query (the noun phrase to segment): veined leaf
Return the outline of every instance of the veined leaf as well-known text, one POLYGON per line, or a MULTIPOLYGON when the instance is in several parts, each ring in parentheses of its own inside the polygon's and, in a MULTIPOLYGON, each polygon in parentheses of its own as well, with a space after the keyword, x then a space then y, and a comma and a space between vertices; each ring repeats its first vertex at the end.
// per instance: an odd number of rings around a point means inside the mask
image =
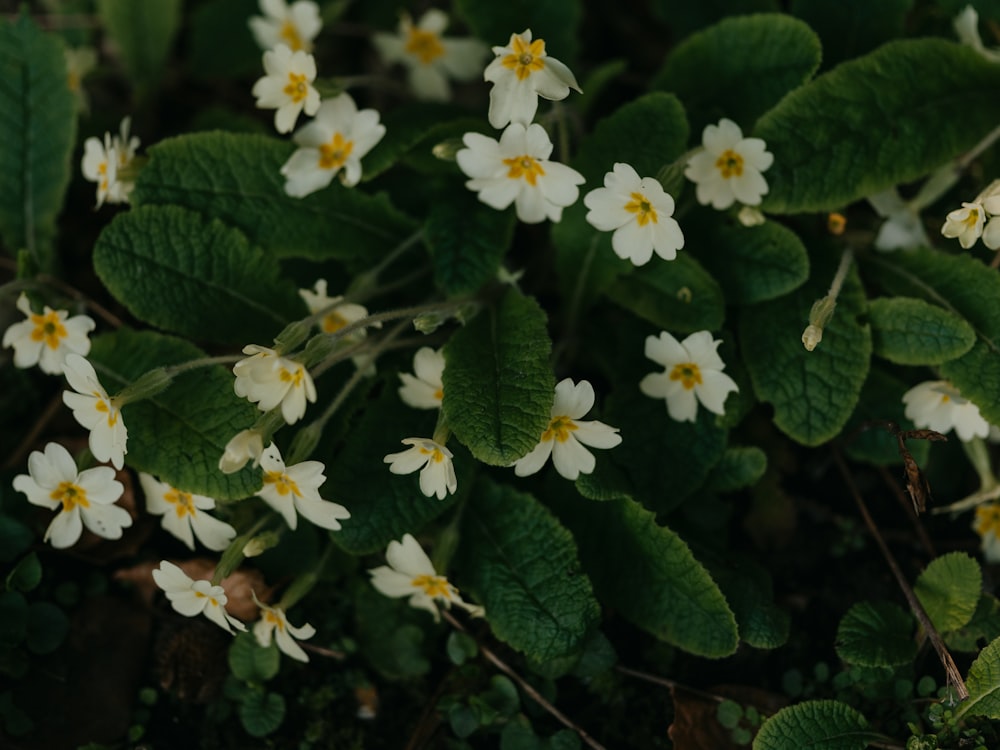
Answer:
POLYGON ((179 27, 181 18, 181 0, 156 0, 152 2, 137 3, 132 0, 97 0, 97 9, 104 27, 117 46, 125 69, 142 96, 148 95, 162 76, 174 37, 179 27))
POLYGON ((445 126, 451 122, 458 122, 467 113, 462 109, 453 105, 431 102, 418 102, 400 106, 386 115, 383 122, 386 128, 386 134, 364 159, 363 180, 370 180, 389 169, 414 147, 423 142, 432 129, 445 126))
POLYGON ((982 586, 982 573, 978 562, 965 553, 953 552, 941 556, 932 561, 920 575, 915 583, 914 591, 935 627, 942 632, 955 630, 967 624, 974 614, 980 598, 982 586))
POLYGON ((985 716, 992 719, 1000 719, 1000 638, 997 638, 983 649, 970 668, 966 683, 970 695, 955 711, 956 719, 968 714, 975 716, 985 716))
POLYGON ((974 615, 966 625, 955 631, 945 634, 946 645, 954 651, 975 652, 979 650, 978 642, 982 641, 989 642, 1000 636, 1000 600, 989 594, 982 594, 976 608, 974 615))
POLYGON ((710 491, 721 492, 731 492, 755 484, 765 473, 767 466, 767 457, 763 450, 755 446, 732 446, 727 448, 719 460, 712 469, 706 481, 705 488, 710 491))
POLYGON ((808 701, 782 709, 765 721, 753 742, 752 750, 864 750, 868 745, 868 741, 875 738, 875 733, 867 730, 868 723, 863 715, 846 704, 831 700, 808 701))
MULTIPOLYGON (((864 384, 856 407, 844 429, 842 434, 854 436, 845 446, 845 451, 851 459, 882 466, 902 464, 897 440, 886 428, 878 427, 856 432, 865 423, 873 420, 894 422, 903 430, 914 429, 915 425, 905 415, 905 407, 900 396, 910 387, 903 381, 873 365, 864 384)), ((906 442, 907 449, 920 467, 925 466, 931 445, 927 440, 911 439, 906 442)))
POLYGON ((836 650, 841 659, 850 664, 873 667, 893 666, 910 663, 916 654, 916 644, 912 636, 914 621, 908 612, 888 601, 860 602, 851 607, 841 620, 837 631, 836 650))
POLYGON ((869 304, 869 319, 871 323, 874 353, 894 363, 910 365, 928 365, 939 364, 958 357, 969 351, 976 341, 975 331, 969 323, 954 313, 919 299, 900 297, 873 299, 869 304))

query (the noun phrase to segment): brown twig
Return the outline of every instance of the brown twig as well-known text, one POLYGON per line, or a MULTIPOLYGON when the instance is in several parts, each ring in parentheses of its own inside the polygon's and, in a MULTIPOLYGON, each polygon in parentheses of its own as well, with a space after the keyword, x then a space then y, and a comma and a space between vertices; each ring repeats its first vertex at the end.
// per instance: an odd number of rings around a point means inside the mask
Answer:
POLYGON ((39 283, 55 287, 82 303, 100 317, 113 328, 120 328, 124 325, 123 321, 99 303, 74 287, 56 277, 46 274, 41 274, 36 278, 39 283))
POLYGON ((726 701, 725 697, 694 688, 670 679, 628 668, 617 664, 614 669, 619 672, 628 676, 632 676, 645 681, 673 689, 679 689, 697 696, 719 703, 726 701))
POLYGON ((330 649, 305 642, 298 642, 305 649, 323 657, 338 660, 342 660, 346 659, 346 653, 342 651, 330 649))
POLYGON ((889 471, 883 466, 879 466, 878 470, 882 479, 890 489, 900 505, 909 518, 916 534, 927 555, 932 559, 937 556, 933 543, 922 524, 911 503, 907 498, 899 484, 889 471))

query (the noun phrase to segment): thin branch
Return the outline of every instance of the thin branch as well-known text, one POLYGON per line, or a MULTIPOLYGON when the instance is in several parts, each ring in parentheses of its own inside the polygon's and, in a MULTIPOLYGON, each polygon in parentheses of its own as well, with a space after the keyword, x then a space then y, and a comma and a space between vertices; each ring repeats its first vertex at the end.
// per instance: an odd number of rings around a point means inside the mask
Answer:
POLYGON ((672 689, 679 689, 692 694, 719 703, 729 700, 722 696, 688 686, 684 684, 670 679, 628 668, 617 664, 614 669, 623 674, 672 689))
POLYGON ((938 556, 931 540, 914 509, 912 504, 903 491, 899 484, 884 466, 879 466, 878 470, 881 477, 885 483, 890 489, 900 505, 909 518, 916 534, 927 555, 932 559, 938 556))

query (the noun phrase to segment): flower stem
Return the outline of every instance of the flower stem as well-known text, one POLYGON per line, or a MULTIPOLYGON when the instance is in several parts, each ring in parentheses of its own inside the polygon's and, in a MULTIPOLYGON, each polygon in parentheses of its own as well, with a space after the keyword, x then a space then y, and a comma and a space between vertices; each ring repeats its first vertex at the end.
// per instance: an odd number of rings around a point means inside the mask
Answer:
POLYGON ((211 585, 219 585, 221 581, 231 574, 242 562, 245 558, 244 549, 247 543, 277 515, 274 510, 266 513, 247 531, 233 540, 223 553, 211 580, 211 585))
POLYGON ((323 553, 312 569, 296 578, 285 592, 277 606, 287 612, 292 607, 311 591, 318 581, 330 558, 334 548, 333 541, 327 543, 323 553))

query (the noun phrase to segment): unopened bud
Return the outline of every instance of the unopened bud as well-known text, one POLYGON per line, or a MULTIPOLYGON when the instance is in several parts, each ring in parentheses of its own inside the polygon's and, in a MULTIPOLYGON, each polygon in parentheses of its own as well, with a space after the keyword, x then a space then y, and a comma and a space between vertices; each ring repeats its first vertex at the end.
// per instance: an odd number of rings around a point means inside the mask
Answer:
POLYGON ((762 212, 757 208, 749 206, 743 206, 738 215, 738 219, 744 227, 752 227, 759 226, 765 223, 766 219, 762 212))
POLYGON ((242 550, 243 556, 249 558, 254 557, 277 545, 280 540, 280 535, 276 532, 271 531, 262 533, 250 539, 244 546, 242 550))
POLYGON ((455 161, 457 152, 465 147, 462 138, 451 138, 434 145, 432 149, 432 154, 437 158, 444 161, 455 161))

